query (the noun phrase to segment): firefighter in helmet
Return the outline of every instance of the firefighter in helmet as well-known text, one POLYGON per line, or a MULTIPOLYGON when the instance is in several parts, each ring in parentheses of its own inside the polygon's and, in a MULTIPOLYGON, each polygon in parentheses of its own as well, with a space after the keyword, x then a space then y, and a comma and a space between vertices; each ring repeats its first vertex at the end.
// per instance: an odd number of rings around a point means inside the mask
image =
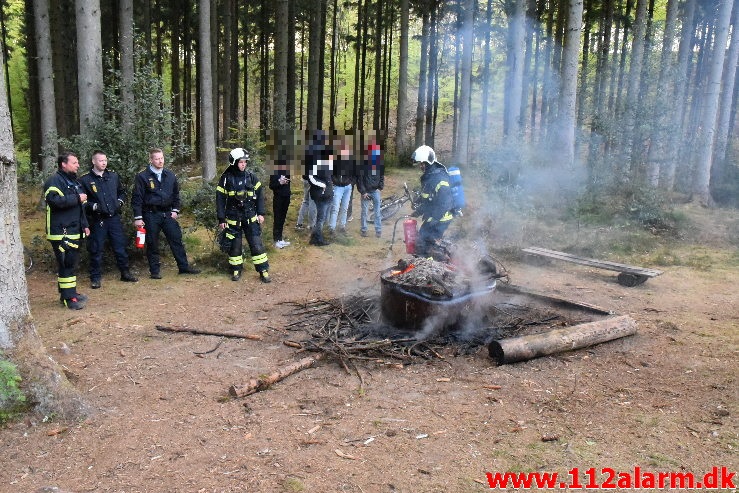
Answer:
POLYGON ((242 234, 246 237, 255 270, 259 273, 261 282, 270 283, 268 259, 261 235, 265 212, 264 188, 256 175, 247 168, 250 158, 249 154, 244 148, 235 148, 229 152, 229 166, 220 177, 216 190, 217 217, 220 230, 222 230, 228 245, 226 249, 231 269, 231 280, 239 281, 243 269, 242 234))
POLYGON ((423 256, 433 256, 436 246, 450 224, 453 217, 452 211, 453 202, 449 175, 445 166, 436 160, 435 150, 426 145, 422 145, 413 152, 412 159, 414 164, 420 167, 422 174, 420 178, 421 188, 420 195, 413 216, 422 218, 422 223, 419 229, 416 245, 416 254, 423 256))

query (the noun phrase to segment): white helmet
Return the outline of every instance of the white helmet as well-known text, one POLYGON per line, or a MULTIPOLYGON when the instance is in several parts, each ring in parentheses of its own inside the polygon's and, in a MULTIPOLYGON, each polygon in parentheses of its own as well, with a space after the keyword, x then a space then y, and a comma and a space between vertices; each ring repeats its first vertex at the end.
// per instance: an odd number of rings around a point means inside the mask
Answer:
POLYGON ((416 149, 413 153, 411 157, 414 163, 423 162, 430 164, 432 164, 436 161, 435 152, 431 147, 426 145, 422 145, 416 149))
POLYGON ((236 148, 231 150, 228 157, 230 166, 237 163, 241 160, 245 160, 249 161, 250 159, 249 153, 243 148, 236 148))

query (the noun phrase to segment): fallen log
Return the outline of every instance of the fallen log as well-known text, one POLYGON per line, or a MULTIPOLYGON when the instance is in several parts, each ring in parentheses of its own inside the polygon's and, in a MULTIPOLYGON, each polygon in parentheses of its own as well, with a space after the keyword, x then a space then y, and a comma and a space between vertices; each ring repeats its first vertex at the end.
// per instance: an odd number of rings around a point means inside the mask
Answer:
POLYGON ((260 341, 264 338, 260 335, 254 334, 244 334, 206 329, 199 329, 182 326, 162 326, 158 325, 154 327, 160 331, 167 332, 190 333, 197 335, 208 335, 232 338, 240 338, 260 341))
POLYGON ((249 380, 246 384, 240 385, 232 385, 229 389, 229 394, 235 398, 247 396, 266 389, 272 385, 292 375, 310 367, 318 361, 326 357, 324 352, 312 357, 307 357, 278 369, 270 374, 259 378, 249 380))
POLYGON ((500 365, 522 361, 590 346, 635 334, 637 330, 636 321, 625 315, 582 324, 538 334, 492 341, 488 346, 489 355, 500 365))

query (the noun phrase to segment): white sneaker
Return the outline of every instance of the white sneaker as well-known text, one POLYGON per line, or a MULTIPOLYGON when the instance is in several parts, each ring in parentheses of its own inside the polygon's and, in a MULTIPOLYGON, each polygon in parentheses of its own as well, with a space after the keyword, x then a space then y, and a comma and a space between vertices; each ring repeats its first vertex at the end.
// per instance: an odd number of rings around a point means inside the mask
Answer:
POLYGON ((290 245, 290 242, 280 240, 275 243, 276 248, 281 249, 286 247, 290 245))

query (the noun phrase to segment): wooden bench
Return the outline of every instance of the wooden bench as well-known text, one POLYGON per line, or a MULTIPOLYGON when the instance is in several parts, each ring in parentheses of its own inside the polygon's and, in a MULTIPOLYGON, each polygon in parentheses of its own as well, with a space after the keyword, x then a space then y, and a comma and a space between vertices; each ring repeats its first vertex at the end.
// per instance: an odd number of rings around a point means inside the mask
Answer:
POLYGON ((605 261, 578 256, 558 251, 550 250, 538 247, 529 247, 522 250, 526 254, 550 258, 613 271, 619 272, 618 279, 619 284, 629 287, 633 287, 642 284, 648 279, 662 274, 662 271, 605 261))

